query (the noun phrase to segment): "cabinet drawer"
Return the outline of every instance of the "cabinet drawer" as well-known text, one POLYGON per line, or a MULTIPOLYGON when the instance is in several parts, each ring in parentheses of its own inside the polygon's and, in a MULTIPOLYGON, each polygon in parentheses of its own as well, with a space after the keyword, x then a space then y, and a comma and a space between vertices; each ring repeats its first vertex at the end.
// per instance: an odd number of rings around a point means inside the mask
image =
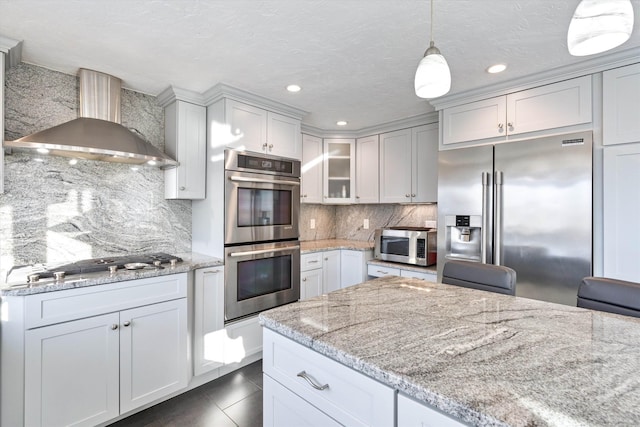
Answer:
POLYGON ((264 328, 263 372, 268 375, 305 400, 343 425, 356 426, 387 426, 394 425, 394 403, 395 391, 380 383, 316 352, 279 335, 272 331, 264 328), (328 386, 320 391, 312 386, 311 382, 319 386, 328 386))
POLYGON ((392 268, 384 266, 372 264, 369 264, 367 270, 368 276, 377 277, 383 277, 393 275, 400 276, 400 269, 396 268, 392 268))
POLYGON ((436 409, 424 404, 419 403, 401 394, 398 394, 398 426, 427 426, 450 427, 463 427, 469 425, 440 412, 436 409))
POLYGON ((404 277, 415 278, 435 283, 437 280, 437 275, 434 273, 419 272, 411 270, 402 270, 401 272, 401 276, 404 277))
POLYGON ((313 252, 315 253, 301 254, 301 271, 307 271, 313 269, 322 268, 322 260, 323 252, 313 252))
POLYGON ((263 379, 264 387, 263 393, 264 409, 264 427, 295 426, 322 427, 339 427, 340 425, 334 420, 277 382, 267 375, 264 375, 263 379))
POLYGON ((187 273, 181 273, 162 276, 87 287, 32 295, 25 298, 25 325, 26 329, 88 317, 139 306, 186 297, 187 293, 187 273))

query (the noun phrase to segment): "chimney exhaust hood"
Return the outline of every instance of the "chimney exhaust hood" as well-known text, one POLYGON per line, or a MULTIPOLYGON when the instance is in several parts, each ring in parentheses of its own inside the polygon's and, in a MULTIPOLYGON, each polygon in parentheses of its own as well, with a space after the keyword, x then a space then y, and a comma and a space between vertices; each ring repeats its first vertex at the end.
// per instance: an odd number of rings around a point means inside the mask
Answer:
POLYGON ((178 166, 177 162, 154 146, 120 124, 120 102, 121 80, 107 74, 81 68, 79 72, 80 117, 57 126, 11 141, 5 141, 3 145, 23 151, 36 151, 53 155, 82 159, 134 164, 147 164, 164 168, 178 166))

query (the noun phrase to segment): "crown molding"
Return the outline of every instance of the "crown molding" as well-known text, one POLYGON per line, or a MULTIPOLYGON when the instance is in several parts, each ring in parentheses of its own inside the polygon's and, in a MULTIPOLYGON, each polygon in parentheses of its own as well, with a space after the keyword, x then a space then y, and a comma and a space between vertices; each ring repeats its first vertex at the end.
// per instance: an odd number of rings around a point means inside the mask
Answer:
POLYGON ((505 81, 500 83, 437 98, 429 101, 436 110, 440 110, 462 104, 516 92, 561 81, 592 74, 640 62, 640 46, 606 55, 602 55, 566 66, 556 68, 518 78, 505 81))
POLYGON ((232 99, 240 102, 288 116, 300 120, 309 113, 308 112, 292 106, 278 102, 250 92, 227 85, 223 83, 219 83, 203 93, 203 98, 205 105, 210 105, 224 98, 232 99))
POLYGON ((408 128, 434 123, 439 121, 437 112, 432 112, 419 115, 413 116, 355 130, 329 130, 323 129, 302 123, 302 133, 308 134, 314 136, 324 138, 359 138, 377 134, 408 128))
POLYGON ((201 106, 205 106, 203 95, 196 92, 191 91, 170 86, 162 92, 156 96, 158 102, 161 107, 165 107, 173 102, 178 100, 194 104, 201 106))
POLYGON ((0 52, 5 53, 5 70, 20 63, 22 58, 22 46, 23 42, 16 40, 0 35, 0 52))

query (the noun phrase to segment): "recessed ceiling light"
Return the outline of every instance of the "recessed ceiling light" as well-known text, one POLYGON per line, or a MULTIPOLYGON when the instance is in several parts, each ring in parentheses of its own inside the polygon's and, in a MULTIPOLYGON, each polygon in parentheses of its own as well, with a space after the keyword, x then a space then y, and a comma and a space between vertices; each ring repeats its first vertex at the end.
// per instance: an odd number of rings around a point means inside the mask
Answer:
POLYGON ((349 123, 346 121, 338 121, 337 120, 336 125, 341 126, 345 126, 349 123))
POLYGON ((294 93, 301 91, 301 87, 300 86, 295 84, 291 84, 286 87, 287 91, 294 93))
POLYGON ((505 64, 496 64, 491 66, 486 69, 487 72, 492 74, 497 73, 499 73, 503 71, 507 68, 507 65, 505 64))

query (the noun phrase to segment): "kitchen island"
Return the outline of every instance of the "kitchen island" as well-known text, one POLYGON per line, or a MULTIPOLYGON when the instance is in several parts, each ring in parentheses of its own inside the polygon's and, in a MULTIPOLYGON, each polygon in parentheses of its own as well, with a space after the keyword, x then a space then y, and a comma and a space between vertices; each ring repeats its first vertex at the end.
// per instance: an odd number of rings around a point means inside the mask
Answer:
POLYGON ((359 376, 365 376, 399 392, 398 401, 405 396, 459 421, 473 425, 492 426, 606 426, 640 425, 640 319, 633 318, 517 297, 502 295, 408 278, 390 276, 373 280, 311 299, 264 312, 259 317, 264 327, 287 338, 304 351, 310 350, 333 362, 347 367, 359 376))

